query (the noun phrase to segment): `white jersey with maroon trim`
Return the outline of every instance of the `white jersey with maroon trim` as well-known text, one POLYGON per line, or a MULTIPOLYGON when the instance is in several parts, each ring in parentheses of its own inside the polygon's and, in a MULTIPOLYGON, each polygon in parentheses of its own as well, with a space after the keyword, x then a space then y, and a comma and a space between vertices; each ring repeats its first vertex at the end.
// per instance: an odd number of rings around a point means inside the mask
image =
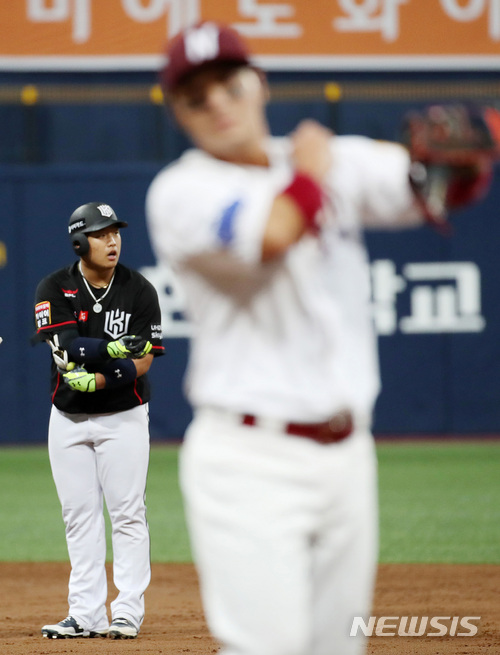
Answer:
POLYGON ((183 286, 195 332, 187 379, 187 391, 193 406, 218 406, 234 411, 298 422, 321 422, 346 405, 358 414, 370 416, 380 386, 374 330, 371 319, 369 262, 361 229, 372 226, 389 228, 422 223, 408 181, 409 159, 407 151, 397 144, 378 142, 362 137, 332 137, 333 166, 326 182, 327 197, 323 209, 323 226, 319 237, 305 236, 281 258, 262 264, 260 260, 263 233, 274 197, 289 184, 293 174, 289 156, 289 139, 269 139, 269 167, 234 165, 193 149, 157 175, 147 194, 147 213, 151 241, 159 259, 173 266, 183 286))

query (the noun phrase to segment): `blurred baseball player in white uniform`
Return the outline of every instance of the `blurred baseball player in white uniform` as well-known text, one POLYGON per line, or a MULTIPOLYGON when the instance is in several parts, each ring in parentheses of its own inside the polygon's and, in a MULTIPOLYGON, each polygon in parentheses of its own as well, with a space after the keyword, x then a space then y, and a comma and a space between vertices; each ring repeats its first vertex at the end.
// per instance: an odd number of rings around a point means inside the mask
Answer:
POLYGON ((361 231, 366 227, 413 226, 424 221, 409 180, 410 158, 405 147, 358 137, 335 137, 317 122, 305 121, 287 138, 270 138, 265 113, 268 90, 263 73, 252 66, 244 42, 228 27, 206 22, 190 28, 172 42, 162 77, 164 92, 177 121, 196 146, 156 176, 147 194, 147 215, 151 240, 158 259, 173 266, 183 287, 194 332, 186 381, 187 395, 195 411, 182 448, 181 481, 207 622, 224 655, 359 655, 366 648, 363 636, 349 637, 354 617, 369 616, 377 561, 377 497, 375 448, 370 430, 372 412, 379 388, 376 342, 370 315, 369 263, 361 231))

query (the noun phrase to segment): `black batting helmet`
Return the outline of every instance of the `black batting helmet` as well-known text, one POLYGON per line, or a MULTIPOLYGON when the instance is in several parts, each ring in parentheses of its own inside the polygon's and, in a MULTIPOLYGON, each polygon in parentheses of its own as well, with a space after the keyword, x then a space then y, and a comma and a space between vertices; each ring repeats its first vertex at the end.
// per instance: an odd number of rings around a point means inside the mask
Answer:
POLYGON ((82 256, 89 252, 90 246, 88 239, 86 235, 110 226, 127 227, 128 223, 124 221, 119 221, 114 211, 107 203, 91 202, 78 207, 72 214, 69 220, 68 231, 74 251, 77 255, 82 256))

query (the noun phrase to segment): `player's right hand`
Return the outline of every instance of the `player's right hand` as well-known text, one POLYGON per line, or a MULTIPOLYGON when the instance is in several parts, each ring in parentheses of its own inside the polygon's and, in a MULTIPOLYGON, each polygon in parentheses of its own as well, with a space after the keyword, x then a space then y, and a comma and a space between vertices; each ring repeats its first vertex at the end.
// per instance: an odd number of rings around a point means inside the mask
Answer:
POLYGON ((292 151, 291 156, 295 170, 308 175, 321 185, 332 165, 331 141, 333 134, 330 130, 317 122, 312 120, 303 120, 291 134, 292 151))
POLYGON ((132 335, 126 335, 115 341, 109 342, 107 345, 107 350, 110 357, 124 359, 136 358, 137 359, 145 357, 152 350, 152 344, 148 341, 140 336, 132 335))
POLYGON ((52 351, 53 359, 59 372, 63 373, 71 370, 75 367, 75 363, 69 361, 69 356, 67 351, 60 346, 59 335, 55 334, 52 340, 46 340, 52 351))
POLYGON ((63 374, 63 378, 66 384, 73 390, 83 392, 96 392, 96 377, 95 373, 89 373, 83 366, 79 366, 63 374))

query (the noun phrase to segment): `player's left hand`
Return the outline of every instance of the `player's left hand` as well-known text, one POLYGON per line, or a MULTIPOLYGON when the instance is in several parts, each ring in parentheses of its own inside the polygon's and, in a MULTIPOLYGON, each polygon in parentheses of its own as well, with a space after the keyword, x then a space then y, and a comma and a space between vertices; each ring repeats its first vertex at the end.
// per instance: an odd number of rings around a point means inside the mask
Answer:
POLYGON ((457 103, 456 105, 433 105, 420 112, 412 112, 405 117, 404 139, 410 153, 412 163, 410 179, 414 191, 427 219, 435 225, 445 224, 448 211, 466 206, 482 198, 490 187, 494 162, 500 158, 500 113, 492 107, 471 107, 457 103))
POLYGON ((73 390, 83 392, 96 392, 96 377, 95 373, 89 373, 83 366, 79 366, 73 368, 65 373, 62 376, 66 384, 73 390))
POLYGON ((138 359, 145 357, 152 349, 152 343, 140 336, 132 335, 126 335, 115 341, 107 343, 107 349, 108 353, 112 358, 129 359, 133 358, 138 359))

